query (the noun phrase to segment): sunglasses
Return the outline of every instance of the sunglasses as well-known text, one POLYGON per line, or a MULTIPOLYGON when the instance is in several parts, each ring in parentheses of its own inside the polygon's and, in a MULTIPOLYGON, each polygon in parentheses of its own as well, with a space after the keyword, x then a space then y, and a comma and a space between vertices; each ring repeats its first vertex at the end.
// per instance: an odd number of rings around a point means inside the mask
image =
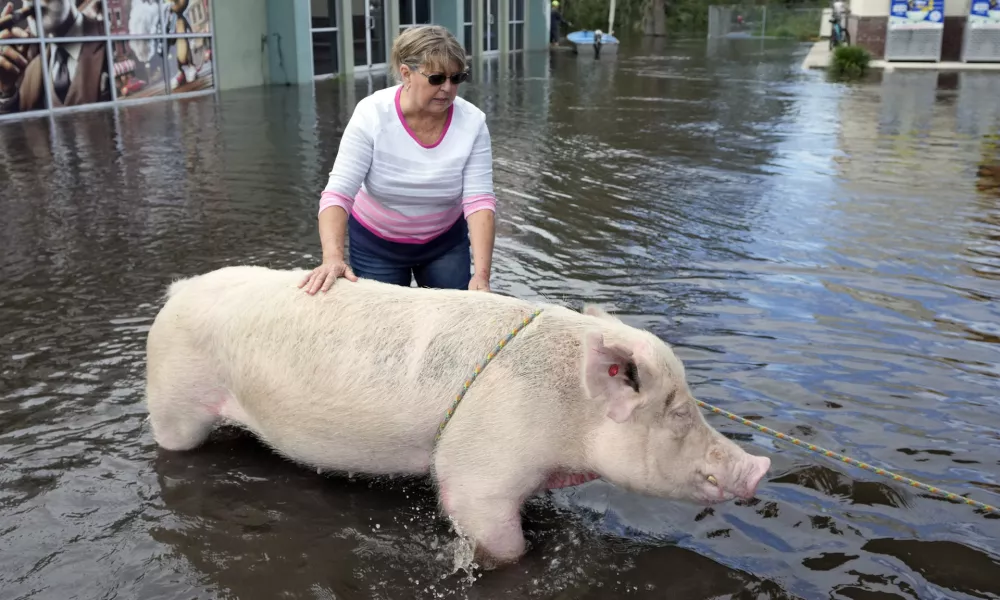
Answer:
POLYGON ((439 86, 444 84, 446 80, 450 80, 453 85, 458 85, 466 81, 469 76, 468 72, 463 72, 454 74, 449 77, 441 73, 436 73, 428 75, 414 68, 412 69, 425 76, 430 84, 434 86, 439 86))

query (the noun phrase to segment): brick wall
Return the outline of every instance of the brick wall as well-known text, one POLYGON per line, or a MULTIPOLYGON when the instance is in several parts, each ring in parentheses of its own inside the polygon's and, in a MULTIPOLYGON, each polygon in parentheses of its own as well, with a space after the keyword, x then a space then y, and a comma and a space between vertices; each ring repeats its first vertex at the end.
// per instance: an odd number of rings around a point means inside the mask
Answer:
MULTIPOLYGON (((865 48, 871 53, 874 59, 883 59, 887 29, 887 17, 859 17, 851 15, 849 19, 848 26, 852 44, 865 48)), ((964 30, 966 22, 966 16, 949 16, 945 18, 942 45, 941 61, 961 61, 964 30)))
POLYGON ((860 17, 849 15, 848 30, 851 40, 851 44, 864 48, 869 51, 874 59, 880 59, 884 58, 885 41, 887 29, 887 17, 860 17))

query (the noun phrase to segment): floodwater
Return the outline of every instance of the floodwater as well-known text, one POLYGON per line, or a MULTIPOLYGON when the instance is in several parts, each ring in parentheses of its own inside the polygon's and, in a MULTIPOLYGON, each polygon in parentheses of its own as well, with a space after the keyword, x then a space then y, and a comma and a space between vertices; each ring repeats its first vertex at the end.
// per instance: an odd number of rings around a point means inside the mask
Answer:
MULTIPOLYGON (((533 499, 523 513, 531 551, 518 565, 475 579, 453 569, 457 547, 425 481, 370 481, 318 474, 283 461, 248 436, 223 431, 202 448, 181 455, 159 451, 152 441, 142 402, 145 336, 170 279, 237 263, 293 267, 317 264, 316 206, 350 110, 370 82, 228 92, 212 97, 0 124, 0 464, 0 597, 5 599, 514 597, 521 598, 1000 598, 1000 519, 796 448, 718 416, 709 421, 774 464, 756 499, 707 509, 630 495, 599 481, 533 499)), ((809 441, 993 505, 1000 505, 1000 102, 1000 76, 893 72, 850 87, 798 69, 807 46, 750 40, 700 41, 644 46, 601 60, 543 51, 513 65, 480 64, 464 95, 489 113, 501 207, 494 286, 504 293, 574 305, 598 301, 677 346, 698 398, 809 441)))

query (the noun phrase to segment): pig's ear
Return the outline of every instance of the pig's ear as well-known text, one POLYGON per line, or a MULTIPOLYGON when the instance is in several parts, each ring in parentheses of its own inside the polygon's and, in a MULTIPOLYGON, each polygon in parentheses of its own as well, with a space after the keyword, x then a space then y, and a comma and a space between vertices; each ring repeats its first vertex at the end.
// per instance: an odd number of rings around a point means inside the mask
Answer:
POLYGON ((616 322, 621 322, 621 320, 607 312, 595 304, 586 304, 583 308, 583 314, 589 316, 600 318, 616 322))
POLYGON ((607 416, 619 423, 629 419, 635 409, 642 401, 639 389, 637 370, 631 350, 619 344, 606 344, 603 334, 597 332, 588 332, 584 338, 583 381, 585 391, 590 398, 603 400, 607 407, 607 416))

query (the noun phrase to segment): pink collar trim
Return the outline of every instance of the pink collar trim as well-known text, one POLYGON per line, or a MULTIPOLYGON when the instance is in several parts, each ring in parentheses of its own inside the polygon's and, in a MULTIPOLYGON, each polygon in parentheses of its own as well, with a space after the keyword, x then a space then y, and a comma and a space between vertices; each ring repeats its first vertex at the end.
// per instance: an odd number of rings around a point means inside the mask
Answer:
POLYGON ((418 143, 421 147, 429 149, 438 146, 444 139, 449 129, 452 120, 454 109, 454 103, 448 107, 447 117, 441 134, 438 140, 432 144, 428 145, 421 142, 408 125, 404 117, 401 107, 400 101, 402 86, 399 86, 396 93, 394 102, 397 115, 401 124, 412 139, 418 143))

